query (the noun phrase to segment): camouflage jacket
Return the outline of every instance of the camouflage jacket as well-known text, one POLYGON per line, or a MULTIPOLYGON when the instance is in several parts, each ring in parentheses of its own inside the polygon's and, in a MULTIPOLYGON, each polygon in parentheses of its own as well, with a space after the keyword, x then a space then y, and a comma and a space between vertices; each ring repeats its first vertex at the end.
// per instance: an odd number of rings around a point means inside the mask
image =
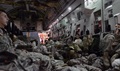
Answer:
POLYGON ((8 34, 5 30, 0 28, 0 52, 5 51, 11 51, 11 48, 13 45, 12 41, 8 34))

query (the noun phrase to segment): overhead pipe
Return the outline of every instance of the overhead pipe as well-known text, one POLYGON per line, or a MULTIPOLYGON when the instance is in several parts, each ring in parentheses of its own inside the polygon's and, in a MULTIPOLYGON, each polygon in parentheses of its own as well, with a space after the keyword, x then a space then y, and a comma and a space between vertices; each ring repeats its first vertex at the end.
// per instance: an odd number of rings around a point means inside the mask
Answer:
POLYGON ((50 25, 51 25, 51 23, 63 13, 67 10, 67 8, 73 4, 76 0, 74 0, 67 6, 68 5, 64 5, 66 6, 62 12, 57 15, 51 20, 49 21, 50 23, 47 27, 50 25))
POLYGON ((29 6, 27 2, 27 0, 23 0, 25 1, 26 10, 29 11, 30 11, 29 6))
POLYGON ((39 0, 36 0, 42 5, 47 7, 51 7, 43 3, 39 0))
POLYGON ((104 2, 105 1, 101 0, 101 17, 102 19, 101 20, 102 24, 101 22, 102 28, 102 32, 105 32, 105 28, 104 15, 104 2))

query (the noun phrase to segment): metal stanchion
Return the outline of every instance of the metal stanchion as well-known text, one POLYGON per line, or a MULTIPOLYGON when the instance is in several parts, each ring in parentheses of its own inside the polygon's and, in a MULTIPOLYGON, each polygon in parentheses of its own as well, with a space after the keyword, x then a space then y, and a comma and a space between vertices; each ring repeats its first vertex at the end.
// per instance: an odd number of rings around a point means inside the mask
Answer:
POLYGON ((102 32, 105 32, 105 28, 104 17, 104 2, 105 1, 101 0, 101 22, 102 28, 102 32))

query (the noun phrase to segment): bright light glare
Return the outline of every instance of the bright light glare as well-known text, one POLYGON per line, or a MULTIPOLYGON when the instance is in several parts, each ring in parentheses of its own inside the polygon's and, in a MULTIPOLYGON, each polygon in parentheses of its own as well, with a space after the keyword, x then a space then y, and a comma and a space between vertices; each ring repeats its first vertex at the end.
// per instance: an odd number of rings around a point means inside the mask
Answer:
POLYGON ((111 5, 106 8, 107 9, 112 7, 113 6, 111 5))
POLYGON ((113 16, 117 16, 120 15, 120 13, 118 13, 113 16))
POLYGON ((70 7, 68 7, 68 11, 71 11, 73 9, 70 7))

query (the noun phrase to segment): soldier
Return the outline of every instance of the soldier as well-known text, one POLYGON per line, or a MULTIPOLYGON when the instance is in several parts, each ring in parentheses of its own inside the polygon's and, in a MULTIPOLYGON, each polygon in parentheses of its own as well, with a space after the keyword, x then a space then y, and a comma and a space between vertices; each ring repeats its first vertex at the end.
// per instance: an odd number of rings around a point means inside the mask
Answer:
POLYGON ((103 54, 104 61, 103 62, 106 68, 112 67, 111 66, 112 62, 116 59, 120 57, 120 47, 119 49, 120 45, 120 24, 116 24, 116 29, 114 34, 108 34, 104 37, 105 45, 104 51, 103 54))
MULTIPOLYGON (((2 63, 4 65, 0 65, 0 69, 6 70, 10 70, 8 69, 11 68, 12 64, 11 65, 12 60, 16 59, 18 57, 15 55, 11 53, 14 53, 14 50, 12 49, 15 49, 11 47, 13 47, 12 41, 7 33, 6 28, 5 30, 5 25, 6 27, 9 20, 7 13, 3 10, 0 10, 0 60, 3 60, 2 63), (6 64, 8 65, 6 65, 5 66, 6 62, 11 62, 6 64)), ((1 64, 1 61, 0 63, 1 64)))
POLYGON ((5 25, 6 27, 9 20, 7 13, 3 10, 0 10, 0 52, 5 51, 11 51, 11 46, 13 46, 12 43, 12 41, 9 36, 5 28, 5 25))

